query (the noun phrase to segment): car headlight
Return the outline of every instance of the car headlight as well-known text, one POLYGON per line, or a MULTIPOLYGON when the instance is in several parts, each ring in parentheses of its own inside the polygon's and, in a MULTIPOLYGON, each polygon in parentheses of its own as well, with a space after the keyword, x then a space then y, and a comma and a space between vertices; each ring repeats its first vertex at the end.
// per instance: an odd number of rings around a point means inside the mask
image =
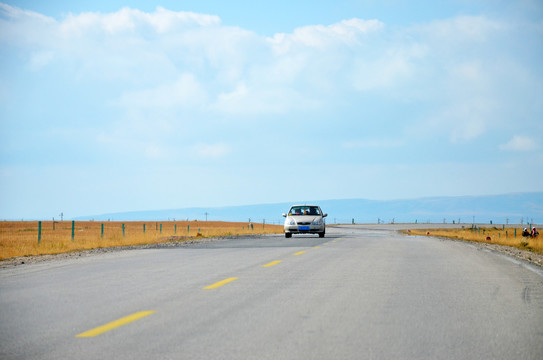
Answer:
POLYGON ((292 218, 287 218, 285 222, 288 225, 296 225, 296 223, 294 219, 292 218))
POLYGON ((313 220, 312 225, 322 225, 323 222, 322 218, 317 218, 313 220))

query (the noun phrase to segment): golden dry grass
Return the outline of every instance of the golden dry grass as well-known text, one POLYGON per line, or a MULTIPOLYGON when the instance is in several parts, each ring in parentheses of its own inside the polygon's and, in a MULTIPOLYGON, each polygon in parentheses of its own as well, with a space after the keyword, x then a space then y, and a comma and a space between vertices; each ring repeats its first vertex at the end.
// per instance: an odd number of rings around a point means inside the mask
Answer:
POLYGON ((543 254, 543 239, 541 235, 535 238, 527 237, 522 237, 522 228, 518 228, 506 227, 505 229, 496 227, 488 227, 484 228, 477 228, 472 230, 471 228, 459 229, 413 229, 403 232, 413 235, 425 235, 460 239, 470 241, 491 243, 515 247, 525 250, 528 250, 543 254))
POLYGON ((189 240, 196 237, 211 237, 250 234, 283 233, 283 226, 277 225, 250 224, 246 223, 205 221, 149 222, 75 222, 74 231, 74 238, 72 242, 72 221, 57 222, 47 221, 42 222, 41 239, 38 244, 39 230, 39 221, 30 222, 24 221, 2 221, 0 225, 0 260, 21 256, 65 253, 70 252, 99 248, 162 243, 170 241, 178 241, 189 240), (104 228, 103 238, 101 234, 102 223, 104 228), (125 228, 123 237, 123 223, 125 228), (145 224, 145 234, 143 230, 145 224))

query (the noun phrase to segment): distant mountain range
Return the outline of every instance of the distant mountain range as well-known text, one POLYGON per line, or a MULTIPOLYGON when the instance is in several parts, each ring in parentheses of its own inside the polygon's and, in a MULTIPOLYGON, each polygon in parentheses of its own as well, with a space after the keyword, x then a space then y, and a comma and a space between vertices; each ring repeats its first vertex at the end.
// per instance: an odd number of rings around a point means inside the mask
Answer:
POLYGON ((391 200, 383 201, 360 199, 297 201, 290 203, 283 203, 218 207, 198 207, 164 210, 124 212, 78 217, 73 220, 121 221, 207 220, 212 221, 233 221, 263 223, 283 224, 282 213, 286 213, 291 205, 295 203, 317 204, 328 214, 327 223, 392 223, 444 223, 471 223, 518 224, 534 223, 543 224, 543 192, 483 196, 435 197, 404 200, 391 200))

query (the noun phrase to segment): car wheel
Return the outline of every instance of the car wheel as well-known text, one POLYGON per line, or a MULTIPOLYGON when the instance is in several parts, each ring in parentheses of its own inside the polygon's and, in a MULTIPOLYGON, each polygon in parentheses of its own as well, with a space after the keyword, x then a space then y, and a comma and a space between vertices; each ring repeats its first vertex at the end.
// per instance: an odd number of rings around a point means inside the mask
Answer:
POLYGON ((319 237, 322 238, 326 237, 325 236, 325 232, 321 232, 320 234, 319 232, 319 237))
POLYGON ((292 234, 290 233, 285 233, 285 238, 291 238, 292 234))

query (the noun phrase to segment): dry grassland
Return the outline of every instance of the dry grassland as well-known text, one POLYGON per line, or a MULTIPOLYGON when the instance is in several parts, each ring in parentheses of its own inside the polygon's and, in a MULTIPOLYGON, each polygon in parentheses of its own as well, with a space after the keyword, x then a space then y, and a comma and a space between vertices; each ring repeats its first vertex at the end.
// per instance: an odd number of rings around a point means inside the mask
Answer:
POLYGON ((479 228, 472 230, 471 228, 461 229, 414 229, 403 231, 410 235, 425 235, 450 238, 471 241, 497 244, 515 247, 523 250, 527 250, 543 254, 543 239, 542 234, 535 238, 527 237, 522 237, 522 232, 523 228, 506 228, 489 227, 485 228, 479 228))
POLYGON ((183 241, 201 237, 213 237, 250 234, 283 233, 283 226, 277 225, 250 224, 246 223, 203 221, 149 222, 75 222, 74 231, 74 237, 72 242, 72 221, 57 222, 43 221, 41 227, 41 238, 39 242, 39 221, 32 222, 22 221, 2 221, 0 225, 0 260, 21 256, 67 253, 90 249, 134 245, 154 244, 175 241, 183 241), (101 228, 103 223, 103 238, 101 228), (123 224, 125 229, 123 234, 123 224))

